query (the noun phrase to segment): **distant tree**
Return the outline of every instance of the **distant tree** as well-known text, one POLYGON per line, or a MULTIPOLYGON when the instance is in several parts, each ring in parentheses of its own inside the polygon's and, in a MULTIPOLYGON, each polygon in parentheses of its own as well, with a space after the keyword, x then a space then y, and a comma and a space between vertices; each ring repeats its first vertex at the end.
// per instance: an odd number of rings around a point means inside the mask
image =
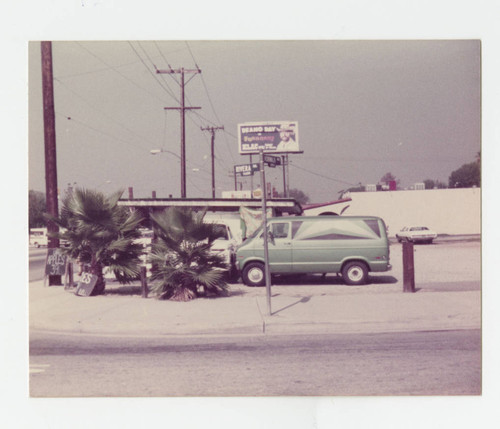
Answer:
POLYGON ((396 178, 393 174, 389 172, 387 172, 380 180, 381 183, 387 183, 392 181, 396 181, 396 178))
POLYGON ((437 180, 435 181, 431 179, 427 179, 423 182, 425 185, 425 189, 433 189, 437 188, 438 189, 442 189, 447 188, 447 185, 444 183, 437 180))
POLYGON ((298 202, 301 204, 307 204, 310 200, 309 196, 299 189, 294 188, 289 190, 289 197, 293 198, 298 202))
POLYGON ((467 188, 475 186, 480 186, 481 178, 480 164, 477 161, 462 165, 459 169, 453 171, 449 177, 449 188, 467 188))
POLYGON ((45 194, 39 191, 29 190, 29 202, 28 200, 29 208, 29 228, 43 227, 47 224, 43 214, 46 210, 46 203, 45 194))
MULTIPOLYGON (((294 188, 289 190, 288 198, 293 198, 298 202, 301 204, 307 204, 310 200, 309 196, 302 191, 294 188)), ((282 198, 284 197, 284 193, 278 193, 278 196, 282 198)))

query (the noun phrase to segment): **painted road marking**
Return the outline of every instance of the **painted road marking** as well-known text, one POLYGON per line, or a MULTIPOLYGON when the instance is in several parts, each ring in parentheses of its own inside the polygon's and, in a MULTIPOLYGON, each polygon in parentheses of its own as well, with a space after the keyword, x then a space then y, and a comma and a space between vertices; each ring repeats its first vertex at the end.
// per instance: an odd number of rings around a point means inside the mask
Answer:
POLYGON ((40 373, 44 372, 46 368, 50 367, 50 364, 30 364, 29 373, 32 374, 36 373, 40 373))

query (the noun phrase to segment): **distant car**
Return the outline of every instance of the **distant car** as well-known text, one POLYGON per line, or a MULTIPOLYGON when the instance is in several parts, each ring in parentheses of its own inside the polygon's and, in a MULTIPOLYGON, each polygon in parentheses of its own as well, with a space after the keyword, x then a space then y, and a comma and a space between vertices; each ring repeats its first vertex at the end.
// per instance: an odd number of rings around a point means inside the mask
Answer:
POLYGON ((34 246, 38 248, 42 246, 46 246, 48 245, 48 241, 47 228, 31 228, 30 230, 29 243, 30 246, 34 246))
POLYGON ((437 236, 435 232, 424 226, 411 226, 409 227, 405 227, 400 231, 396 235, 398 242, 407 241, 417 243, 432 243, 437 236))

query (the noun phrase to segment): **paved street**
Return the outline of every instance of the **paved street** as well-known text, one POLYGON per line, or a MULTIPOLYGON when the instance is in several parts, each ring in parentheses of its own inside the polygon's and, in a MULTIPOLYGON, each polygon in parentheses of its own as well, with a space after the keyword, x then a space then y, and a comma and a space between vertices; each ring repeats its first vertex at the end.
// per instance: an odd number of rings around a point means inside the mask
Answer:
POLYGON ((392 272, 371 275, 369 284, 362 286, 346 286, 336 275, 275 278, 272 290, 272 316, 265 315, 265 288, 250 288, 238 283, 231 285, 231 296, 215 299, 199 299, 186 303, 158 301, 153 297, 141 299, 139 285, 122 286, 110 281, 105 296, 85 298, 79 297, 61 287, 43 287, 43 250, 30 250, 30 395, 34 397, 129 396, 259 396, 481 395, 480 242, 474 241, 415 246, 416 294, 402 293, 401 244, 391 244, 392 272))
POLYGON ((477 395, 481 393, 481 336, 479 330, 465 331, 400 333, 395 334, 325 335, 213 337, 195 339, 129 338, 82 336, 78 338, 58 335, 36 334, 30 337, 30 392, 33 397, 137 396, 277 396, 420 395, 477 395))

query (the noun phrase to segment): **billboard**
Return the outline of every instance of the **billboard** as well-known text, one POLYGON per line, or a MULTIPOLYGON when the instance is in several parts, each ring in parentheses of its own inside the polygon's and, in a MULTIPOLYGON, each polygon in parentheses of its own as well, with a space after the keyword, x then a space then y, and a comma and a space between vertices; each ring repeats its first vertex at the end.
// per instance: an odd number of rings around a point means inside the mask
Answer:
POLYGON ((266 122, 238 124, 238 132, 239 154, 253 154, 257 153, 261 150, 267 153, 281 153, 300 152, 298 136, 298 123, 293 121, 276 121, 272 122, 266 122))

